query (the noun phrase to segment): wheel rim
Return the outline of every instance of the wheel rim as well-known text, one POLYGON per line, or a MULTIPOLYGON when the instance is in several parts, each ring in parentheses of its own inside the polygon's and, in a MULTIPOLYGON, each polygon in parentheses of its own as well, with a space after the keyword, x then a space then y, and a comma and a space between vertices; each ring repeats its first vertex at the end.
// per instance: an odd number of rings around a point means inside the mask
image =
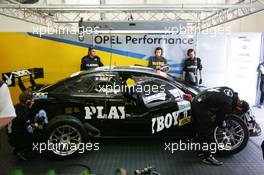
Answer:
POLYGON ((55 129, 54 129, 50 135, 49 142, 53 144, 52 145, 53 147, 51 148, 54 153, 61 156, 68 156, 76 152, 82 139, 81 133, 75 128, 73 126, 67 125, 63 125, 59 127, 55 129))
POLYGON ((235 149, 241 145, 244 139, 245 135, 243 127, 237 121, 233 120, 226 120, 226 126, 224 129, 217 127, 215 129, 214 134, 214 138, 216 142, 218 145, 221 144, 223 145, 223 150, 225 150, 230 151, 235 149))

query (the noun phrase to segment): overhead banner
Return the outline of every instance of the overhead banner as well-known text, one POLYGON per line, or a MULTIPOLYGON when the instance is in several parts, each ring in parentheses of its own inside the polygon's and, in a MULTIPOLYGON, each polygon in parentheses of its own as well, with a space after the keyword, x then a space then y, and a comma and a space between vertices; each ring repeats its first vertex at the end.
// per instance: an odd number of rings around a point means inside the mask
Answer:
MULTIPOLYGON (((167 60, 170 65, 170 73, 175 75, 181 77, 182 73, 183 63, 184 59, 186 59, 186 53, 188 49, 193 48, 195 49, 196 41, 195 35, 182 35, 160 34, 103 34, 98 35, 86 35, 81 43, 75 35, 51 35, 47 36, 68 41, 72 44, 76 44, 82 46, 88 47, 91 46, 95 46, 97 50, 114 54, 112 55, 105 55, 106 59, 113 59, 110 64, 114 66, 123 66, 116 63, 115 58, 116 54, 124 56, 128 58, 133 58, 147 61, 150 57, 154 55, 154 51, 156 47, 162 47, 164 52, 163 55, 167 60)), ((46 36, 42 36, 42 37, 48 37, 46 36)))

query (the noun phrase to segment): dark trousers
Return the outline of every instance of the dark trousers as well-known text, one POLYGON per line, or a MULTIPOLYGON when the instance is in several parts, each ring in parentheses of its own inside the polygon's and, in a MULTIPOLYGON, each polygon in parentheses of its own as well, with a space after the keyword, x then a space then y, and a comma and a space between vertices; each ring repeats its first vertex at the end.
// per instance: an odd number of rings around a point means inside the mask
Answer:
POLYGON ((14 146, 15 152, 18 152, 32 149, 33 137, 33 135, 32 134, 22 133, 24 134, 18 133, 20 134, 13 134, 9 135, 9 143, 13 148, 14 146))
MULTIPOLYGON (((216 126, 212 116, 213 116, 212 113, 208 112, 208 108, 207 110, 206 107, 201 104, 197 103, 193 103, 192 106, 192 113, 195 125, 195 129, 197 134, 197 139, 198 143, 200 143, 202 148, 202 144, 206 143, 210 147, 209 145, 213 142, 213 135, 215 126, 216 126)), ((205 153, 205 156, 209 156, 211 154, 211 150, 199 150, 205 153)))
POLYGON ((260 95, 260 104, 263 105, 264 101, 264 76, 261 76, 260 89, 261 94, 260 95))

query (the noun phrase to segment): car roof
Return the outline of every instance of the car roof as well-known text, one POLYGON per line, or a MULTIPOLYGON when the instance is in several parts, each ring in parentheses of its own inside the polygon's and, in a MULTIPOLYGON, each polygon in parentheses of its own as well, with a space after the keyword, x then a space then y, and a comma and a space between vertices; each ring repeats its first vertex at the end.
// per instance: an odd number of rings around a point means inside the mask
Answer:
POLYGON ((81 71, 79 74, 81 75, 91 73, 102 72, 106 72, 110 71, 115 72, 127 72, 144 73, 156 75, 157 71, 155 69, 147 67, 139 66, 103 66, 105 67, 100 67, 90 70, 85 71, 81 71))

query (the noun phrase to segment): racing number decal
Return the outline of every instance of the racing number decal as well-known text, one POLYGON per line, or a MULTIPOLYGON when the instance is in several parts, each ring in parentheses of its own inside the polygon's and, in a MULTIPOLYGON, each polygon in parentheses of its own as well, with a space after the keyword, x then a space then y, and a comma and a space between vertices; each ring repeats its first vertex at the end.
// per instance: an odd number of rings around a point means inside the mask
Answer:
POLYGON ((188 116, 188 111, 184 111, 183 114, 183 118, 179 120, 179 126, 181 126, 190 122, 191 122, 191 116, 188 116))

